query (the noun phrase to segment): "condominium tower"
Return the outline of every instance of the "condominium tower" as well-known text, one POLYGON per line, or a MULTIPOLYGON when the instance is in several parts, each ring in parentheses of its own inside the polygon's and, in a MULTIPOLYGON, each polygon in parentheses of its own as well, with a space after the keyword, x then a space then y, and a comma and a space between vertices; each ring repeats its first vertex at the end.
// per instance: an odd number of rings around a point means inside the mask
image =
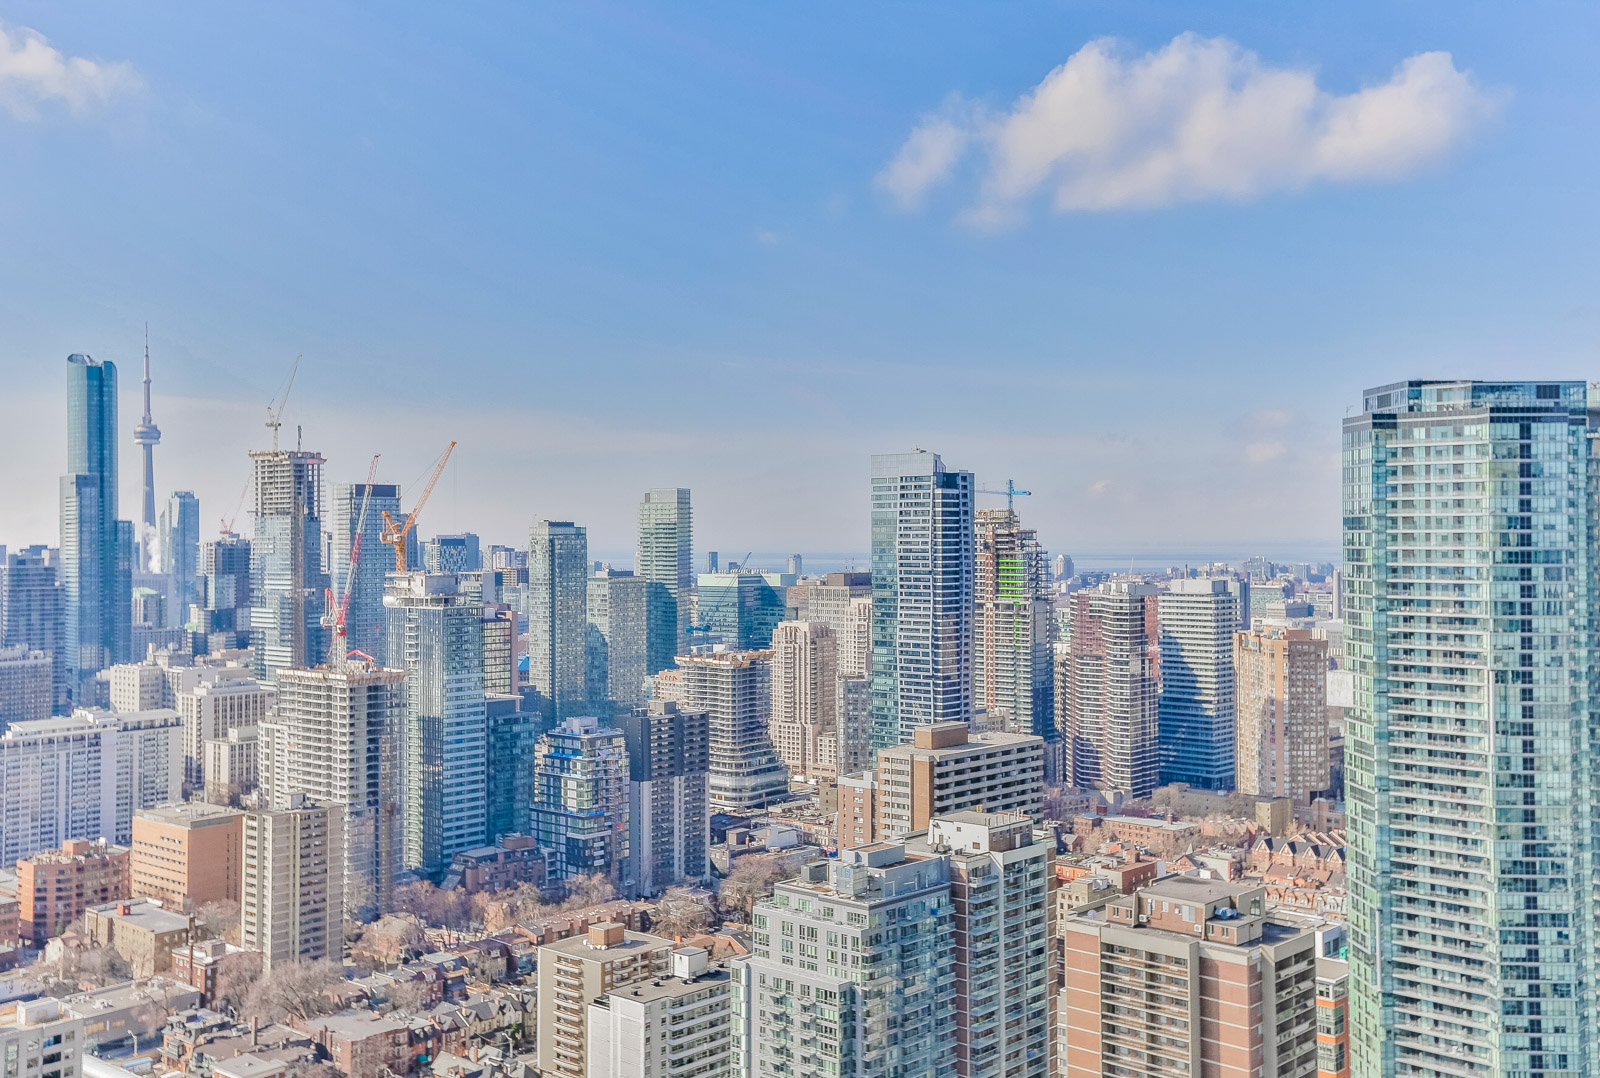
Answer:
POLYGON ((1302 806, 1330 785, 1330 766, 1327 691, 1327 639, 1314 639, 1311 630, 1269 627, 1235 635, 1234 650, 1238 704, 1236 788, 1243 794, 1289 797, 1302 806))
POLYGON ((937 454, 918 449, 909 453, 876 455, 872 459, 871 566, 873 586, 872 743, 875 750, 908 741, 915 727, 943 721, 970 721, 973 704, 974 518, 972 473, 947 469, 937 454))
POLYGON ((117 373, 115 364, 80 354, 68 356, 67 471, 60 481, 61 573, 64 617, 64 652, 68 685, 75 702, 92 702, 91 679, 100 669, 131 659, 133 523, 117 520, 117 373))
POLYGON ((249 617, 250 638, 257 677, 274 682, 280 670, 305 668, 326 659, 321 622, 328 579, 322 565, 322 470, 325 459, 316 452, 275 449, 250 452, 255 479, 255 533, 251 548, 251 609, 249 617))
POLYGON ((529 683, 539 694, 544 711, 552 720, 582 714, 588 710, 586 655, 588 559, 586 529, 564 521, 538 521, 530 530, 527 598, 529 683))
POLYGON ((722 650, 679 657, 684 708, 709 713, 709 799, 712 812, 739 814, 757 811, 787 798, 789 774, 774 750, 769 730, 771 650, 737 651, 722 650))
POLYGON ((1018 515, 1010 509, 983 509, 977 513, 975 598, 974 705, 986 710, 989 727, 1038 735, 1053 743, 1058 738, 1054 718, 1053 640, 1054 624, 1046 555, 1033 529, 1021 527, 1018 515))
POLYGON ((654 700, 620 718, 628 755, 628 847, 631 869, 625 873, 638 896, 652 896, 668 886, 710 877, 708 781, 710 729, 708 714, 680 709, 673 701, 654 700))
POLYGON ((419 572, 390 573, 383 600, 387 618, 388 666, 405 672, 405 706, 401 760, 404 795, 404 865, 428 873, 443 870, 456 852, 485 845, 488 806, 488 728, 484 682, 482 603, 461 590, 458 575, 419 572))
POLYGON ((1158 597, 1158 627, 1161 684, 1159 702, 1160 780, 1163 784, 1180 782, 1205 790, 1222 790, 1234 787, 1235 697, 1233 638, 1239 615, 1237 596, 1229 590, 1229 581, 1218 579, 1179 579, 1158 597))
POLYGON ((171 495, 158 520, 159 572, 171 577, 176 609, 169 612, 168 625, 183 626, 190 621, 190 609, 199 599, 199 557, 200 509, 197 497, 191 491, 178 491, 171 495))
POLYGON ((838 776, 838 702, 836 638, 828 626, 822 622, 787 621, 778 623, 772 640, 771 703, 770 732, 776 752, 793 777, 830 781, 838 776))
POLYGON ((551 869, 557 880, 590 873, 604 874, 615 884, 630 885, 624 877, 629 855, 628 785, 629 763, 624 734, 592 717, 570 717, 542 737, 535 755, 535 794, 532 808, 533 830, 541 848, 551 852, 551 869))
POLYGON ((264 973, 282 965, 327 959, 339 962, 343 952, 344 893, 343 806, 336 802, 318 803, 296 793, 282 807, 248 810, 243 818, 240 911, 240 943, 245 948, 261 952, 264 973))
POLYGON ((1371 389, 1343 426, 1345 659, 1354 676, 1354 707, 1347 711, 1346 772, 1349 818, 1351 1054, 1356 1075, 1592 1075, 1600 1073, 1600 1000, 1596 996, 1594 851, 1597 798, 1593 617, 1597 472, 1591 448, 1599 422, 1585 382, 1407 381, 1371 389))
POLYGON ((1066 748, 1067 784, 1079 788, 1121 792, 1143 798, 1156 788, 1158 772, 1158 707, 1157 604, 1153 585, 1118 580, 1072 594, 1072 634, 1067 651, 1063 698, 1058 701, 1058 713, 1066 748))
POLYGON ((648 491, 639 507, 639 526, 635 573, 664 587, 670 601, 651 625, 651 674, 670 665, 673 656, 687 652, 695 579, 692 562, 692 512, 689 488, 660 488, 648 491), (671 639, 667 639, 670 625, 671 639))
POLYGON ((359 651, 382 661, 386 654, 386 619, 383 602, 386 575, 393 567, 392 550, 380 543, 383 511, 388 511, 392 518, 401 519, 399 485, 389 484, 338 483, 333 486, 330 578, 337 593, 345 587, 350 570, 351 552, 359 525, 361 541, 360 554, 349 588, 350 599, 346 619, 346 649, 359 651), (362 518, 362 501, 366 503, 366 516, 362 518))

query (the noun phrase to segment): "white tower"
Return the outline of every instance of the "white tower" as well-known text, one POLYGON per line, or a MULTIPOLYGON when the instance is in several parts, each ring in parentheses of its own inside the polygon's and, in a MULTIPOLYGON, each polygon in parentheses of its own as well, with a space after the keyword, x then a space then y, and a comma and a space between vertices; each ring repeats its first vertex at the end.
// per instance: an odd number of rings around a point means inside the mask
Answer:
POLYGON ((134 441, 142 449, 143 467, 143 490, 141 523, 138 541, 139 557, 138 572, 158 572, 157 552, 152 549, 156 534, 155 498, 153 476, 153 449, 160 441, 160 432, 151 415, 150 364, 148 345, 148 328, 146 328, 143 389, 144 409, 141 423, 134 429, 134 441))

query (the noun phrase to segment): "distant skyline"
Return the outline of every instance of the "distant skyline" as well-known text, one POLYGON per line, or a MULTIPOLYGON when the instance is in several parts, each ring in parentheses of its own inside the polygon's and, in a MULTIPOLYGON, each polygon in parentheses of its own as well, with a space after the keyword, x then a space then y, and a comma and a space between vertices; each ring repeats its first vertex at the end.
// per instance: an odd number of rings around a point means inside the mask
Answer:
POLYGON ((1035 494, 1017 505, 1052 554, 1127 551, 1139 565, 1166 564, 1160 552, 1338 553, 1339 423, 1364 387, 1412 377, 1592 377, 1600 322, 1592 193, 1600 80, 1588 57, 1600 11, 1563 5, 1359 4, 1297 12, 1150 4, 572 7, 291 4, 240 10, 19 2, 0 8, 0 228, 0 357, 6 388, 0 434, 0 544, 58 542, 58 478, 65 469, 66 355, 80 351, 118 364, 123 517, 138 516, 139 363, 150 322, 157 501, 180 488, 199 494, 202 541, 239 505, 251 449, 268 445, 264 408, 303 352, 282 435, 328 455, 327 481, 362 481, 372 452, 409 501, 446 441, 461 443, 423 518, 423 534, 468 530, 523 547, 534 519, 570 519, 588 527, 593 558, 631 561, 638 498, 652 486, 694 490, 696 571, 707 551, 866 551, 870 454, 928 447, 991 488, 1010 478, 1035 494))

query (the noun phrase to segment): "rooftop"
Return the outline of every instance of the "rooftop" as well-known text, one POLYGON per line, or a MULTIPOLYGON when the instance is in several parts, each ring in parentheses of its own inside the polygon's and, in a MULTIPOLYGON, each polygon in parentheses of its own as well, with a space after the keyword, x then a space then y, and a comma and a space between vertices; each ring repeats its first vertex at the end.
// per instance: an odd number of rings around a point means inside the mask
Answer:
POLYGON ((1159 878, 1140 890, 1143 894, 1198 903, 1207 903, 1237 896, 1252 889, 1217 880, 1184 875, 1159 878))
POLYGON ((188 916, 165 908, 157 901, 149 899, 135 899, 90 907, 89 912, 156 933, 162 934, 186 930, 189 924, 188 916))
POLYGON ((226 806, 193 801, 155 806, 138 810, 134 814, 135 818, 142 818, 174 826, 191 826, 218 823, 242 815, 240 810, 226 806))
POLYGON ((665 976, 646 982, 636 982, 600 997, 596 1002, 602 1002, 612 998, 623 998, 643 1004, 661 999, 687 995, 713 987, 730 983, 731 976, 725 965, 720 963, 712 966, 692 980, 675 977, 665 976))
POLYGON ((674 941, 655 935, 628 930, 623 933, 624 938, 621 943, 604 948, 591 945, 587 935, 579 935, 540 946, 540 951, 548 951, 582 957, 613 957, 625 952, 643 952, 656 949, 669 949, 678 946, 674 941))
POLYGON ((374 1035, 397 1032, 410 1029, 408 1023, 369 1011, 343 1011, 335 1014, 309 1019, 305 1023, 309 1033, 326 1032, 350 1040, 361 1040, 374 1035))

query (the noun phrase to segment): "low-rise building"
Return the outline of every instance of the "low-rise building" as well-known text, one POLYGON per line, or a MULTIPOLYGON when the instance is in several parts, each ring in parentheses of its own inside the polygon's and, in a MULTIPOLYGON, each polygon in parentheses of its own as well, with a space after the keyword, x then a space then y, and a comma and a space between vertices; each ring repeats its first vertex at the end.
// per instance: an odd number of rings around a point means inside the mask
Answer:
POLYGON ((171 977, 202 992, 202 1004, 209 1007, 214 999, 219 983, 224 977, 241 977, 261 971, 262 952, 242 948, 219 939, 209 939, 201 941, 194 941, 171 951, 171 977))
POLYGON ((876 842, 876 790, 877 776, 875 772, 867 772, 857 775, 840 777, 837 782, 837 813, 835 821, 836 843, 841 850, 876 842))
POLYGON ((62 1001, 63 1009, 83 1020, 83 1039, 86 1047, 99 1047, 120 1043, 133 1037, 149 1038, 162 1030, 171 1014, 198 1006, 201 992, 170 978, 153 977, 125 982, 102 989, 70 996, 62 1001))
POLYGON ((349 1076, 376 1076, 388 1071, 398 1075, 409 1070, 411 1051, 411 1029, 408 1022, 371 1011, 352 1010, 298 1021, 295 1025, 311 1037, 327 1054, 331 1063, 341 1074, 349 1076))
POLYGON ((496 845, 455 852, 441 886, 447 889, 459 886, 469 894, 483 891, 497 891, 525 884, 543 887, 546 879, 547 857, 533 836, 514 833, 502 834, 496 845))
POLYGON ((188 943, 190 932, 189 917, 164 907, 160 902, 148 899, 131 899, 92 907, 85 911, 84 929, 95 943, 110 948, 127 960, 133 977, 148 977, 169 971, 171 951, 188 943))

